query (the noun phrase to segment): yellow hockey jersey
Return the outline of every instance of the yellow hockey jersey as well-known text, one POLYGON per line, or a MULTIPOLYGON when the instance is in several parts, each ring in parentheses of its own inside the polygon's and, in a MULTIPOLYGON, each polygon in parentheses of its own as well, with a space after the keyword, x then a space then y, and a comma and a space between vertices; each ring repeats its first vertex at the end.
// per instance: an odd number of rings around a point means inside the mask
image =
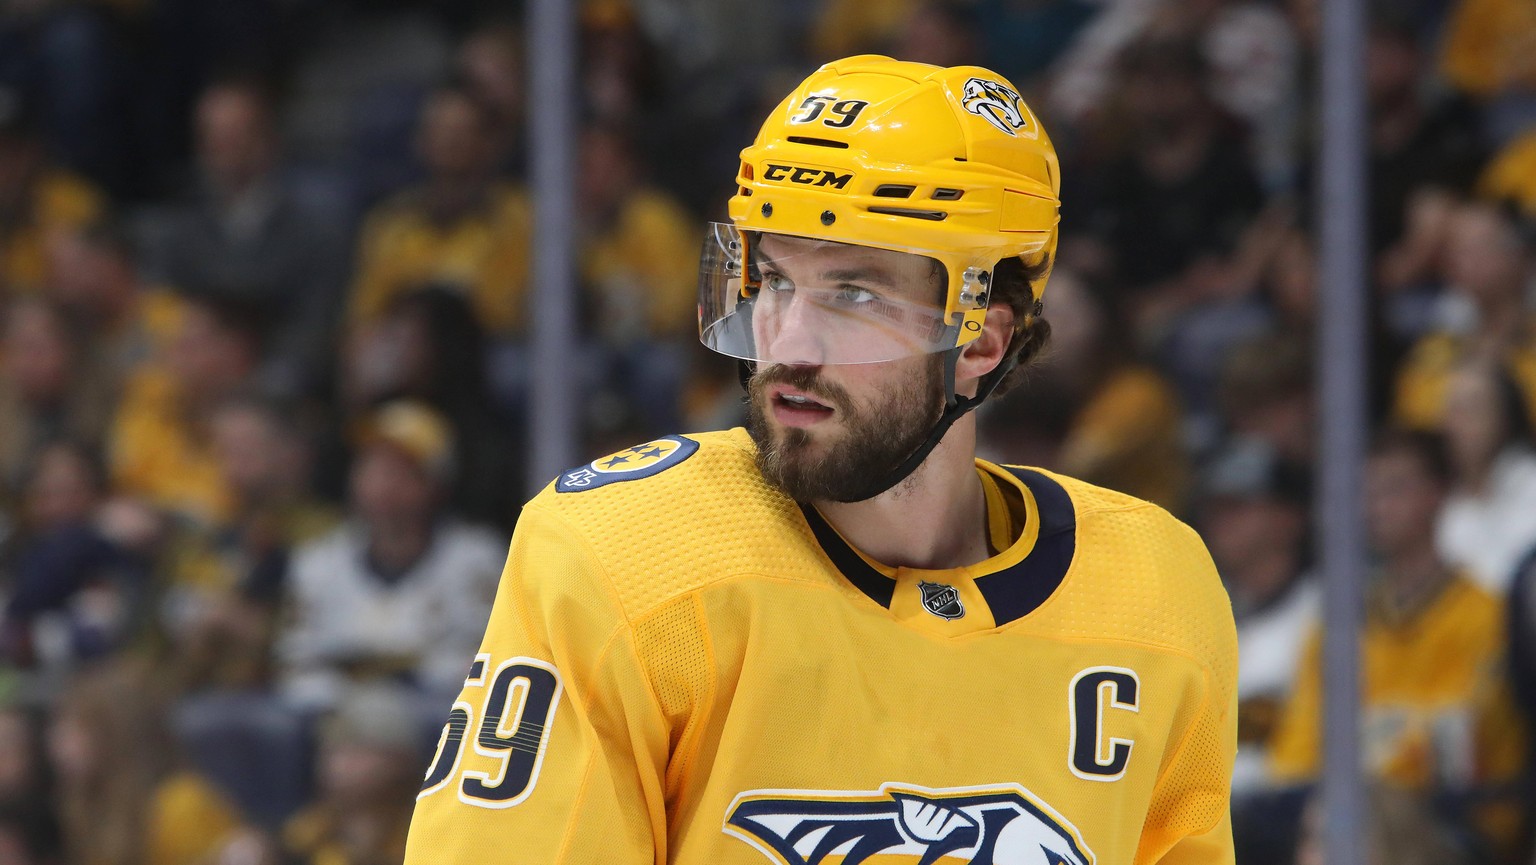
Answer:
MULTIPOLYGON (((1501 656, 1506 644, 1503 602, 1460 573, 1418 608, 1393 612, 1376 591, 1371 597, 1361 638, 1361 724, 1364 766, 1369 775, 1409 789, 1426 790, 1438 785, 1455 789, 1511 781, 1524 768, 1524 730, 1506 688, 1501 656)), ((1271 745, 1272 768, 1281 779, 1311 781, 1320 774, 1322 753, 1323 671, 1321 629, 1316 627, 1308 639, 1293 695, 1281 718, 1271 745)))
POLYGON ((524 508, 482 648, 450 715, 416 805, 406 865, 489 865, 495 863, 680 863, 684 865, 1093 865, 1233 862, 1227 791, 1235 748, 1236 637, 1229 602, 1199 537, 1156 506, 1043 471, 977 463, 986 480, 995 557, 945 572, 887 568, 860 555, 811 506, 800 506, 764 482, 754 465, 752 441, 741 431, 660 438, 565 473, 524 508), (1007 531, 1010 498, 1018 532, 1007 531))

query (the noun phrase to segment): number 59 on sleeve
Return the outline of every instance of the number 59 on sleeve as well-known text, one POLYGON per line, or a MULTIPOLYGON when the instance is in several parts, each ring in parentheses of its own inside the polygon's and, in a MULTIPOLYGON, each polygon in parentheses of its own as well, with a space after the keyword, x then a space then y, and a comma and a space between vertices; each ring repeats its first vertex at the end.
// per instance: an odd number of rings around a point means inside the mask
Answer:
POLYGON ((548 662, 523 656, 505 660, 487 677, 490 655, 482 654, 476 657, 460 699, 454 703, 440 736, 438 748, 417 799, 432 795, 458 779, 458 799, 466 804, 495 809, 513 807, 526 799, 535 786, 547 745, 549 729, 564 688, 558 671, 548 662), (467 701, 476 690, 483 691, 477 731, 471 741, 473 753, 487 760, 474 761, 481 768, 460 770, 465 734, 475 726, 476 709, 467 701))

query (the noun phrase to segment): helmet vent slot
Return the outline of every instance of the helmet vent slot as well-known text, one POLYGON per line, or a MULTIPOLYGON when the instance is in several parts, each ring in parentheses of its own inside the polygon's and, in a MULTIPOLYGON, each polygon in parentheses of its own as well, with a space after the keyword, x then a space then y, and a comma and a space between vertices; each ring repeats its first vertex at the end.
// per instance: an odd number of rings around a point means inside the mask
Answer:
POLYGON ((964 193, 964 190, 949 188, 939 188, 934 190, 931 196, 932 200, 947 201, 953 201, 961 199, 964 193))
POLYGON ((877 197, 898 198, 907 198, 911 196, 915 189, 913 185, 889 184, 882 184, 874 190, 873 195, 877 197))
POLYGON ((849 149, 849 143, 833 140, 820 138, 800 136, 787 136, 788 142, 841 149, 849 149))
POLYGON ((943 221, 949 215, 943 211, 877 206, 868 207, 869 212, 873 213, 914 218, 932 221, 943 221))

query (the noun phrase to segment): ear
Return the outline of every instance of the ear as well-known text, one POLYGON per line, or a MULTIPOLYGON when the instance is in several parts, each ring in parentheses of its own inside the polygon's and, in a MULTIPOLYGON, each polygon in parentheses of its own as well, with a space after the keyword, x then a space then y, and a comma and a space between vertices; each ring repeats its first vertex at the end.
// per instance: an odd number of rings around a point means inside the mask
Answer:
POLYGON ((999 365, 1004 357, 1011 342, 1015 318, 1012 308, 1006 305, 997 305, 987 310, 981 333, 973 340, 965 345, 956 364, 956 391, 969 396, 975 394, 980 379, 999 365))

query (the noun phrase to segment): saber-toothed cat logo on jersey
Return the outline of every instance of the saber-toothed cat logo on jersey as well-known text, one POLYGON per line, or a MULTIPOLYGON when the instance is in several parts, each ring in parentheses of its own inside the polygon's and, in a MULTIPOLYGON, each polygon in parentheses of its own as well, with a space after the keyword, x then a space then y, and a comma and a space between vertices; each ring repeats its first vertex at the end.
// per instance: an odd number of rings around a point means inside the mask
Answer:
POLYGON ((893 865, 1092 865, 1096 860, 1076 829, 1057 812, 1020 785, 934 789, 889 782, 876 791, 846 792, 791 790, 758 790, 741 794, 731 803, 723 830, 753 846, 776 865, 858 865, 876 862, 893 865))
POLYGON ((998 81, 973 77, 967 80, 963 88, 962 105, 968 111, 979 116, 1004 133, 1014 135, 1026 125, 1020 94, 998 81))

